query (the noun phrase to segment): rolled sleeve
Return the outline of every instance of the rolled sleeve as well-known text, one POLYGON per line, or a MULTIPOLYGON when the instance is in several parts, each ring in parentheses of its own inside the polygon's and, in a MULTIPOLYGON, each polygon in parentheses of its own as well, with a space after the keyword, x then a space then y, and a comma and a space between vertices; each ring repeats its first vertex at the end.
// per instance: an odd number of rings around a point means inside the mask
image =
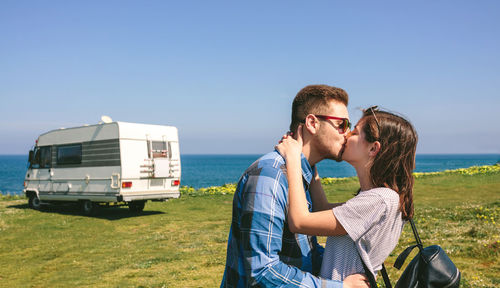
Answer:
POLYGON ((372 227, 381 220, 386 210, 386 204, 381 196, 377 194, 366 192, 362 192, 362 193, 351 199, 342 205, 332 209, 336 219, 337 219, 344 228, 349 236, 353 241, 357 241, 360 238, 372 227))

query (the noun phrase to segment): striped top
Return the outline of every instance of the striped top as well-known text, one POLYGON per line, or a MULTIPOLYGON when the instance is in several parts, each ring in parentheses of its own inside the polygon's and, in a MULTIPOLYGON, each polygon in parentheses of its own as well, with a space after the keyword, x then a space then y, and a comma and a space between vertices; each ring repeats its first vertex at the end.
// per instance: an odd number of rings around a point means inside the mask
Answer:
POLYGON ((364 273, 363 265, 360 256, 364 259, 367 268, 375 275, 377 271, 381 270, 383 262, 390 254, 397 244, 404 225, 399 207, 399 195, 390 188, 376 188, 366 191, 362 191, 356 196, 340 206, 333 208, 333 212, 336 218, 347 231, 347 235, 328 237, 325 249, 320 277, 336 280, 342 280, 353 273, 364 273))

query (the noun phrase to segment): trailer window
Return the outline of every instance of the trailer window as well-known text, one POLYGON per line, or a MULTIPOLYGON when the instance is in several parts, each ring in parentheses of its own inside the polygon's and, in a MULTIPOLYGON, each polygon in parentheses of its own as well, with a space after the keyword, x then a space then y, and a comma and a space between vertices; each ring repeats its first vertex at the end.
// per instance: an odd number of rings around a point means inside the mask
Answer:
POLYGON ((168 158, 167 143, 162 141, 148 141, 148 154, 154 158, 168 158))
POLYGON ((30 168, 40 168, 40 151, 39 147, 35 147, 33 151, 34 156, 33 157, 32 161, 30 163, 30 168))
POLYGON ((62 146, 57 147, 57 164, 59 165, 70 164, 81 164, 82 156, 82 147, 81 143, 76 145, 72 145, 62 146))
POLYGON ((39 167, 42 168, 50 168, 51 166, 52 158, 51 147, 49 146, 45 146, 47 147, 40 147, 39 152, 40 150, 39 158, 40 156, 39 167))
POLYGON ((169 152, 169 157, 172 158, 177 158, 179 157, 179 153, 178 144, 177 142, 168 142, 169 152))

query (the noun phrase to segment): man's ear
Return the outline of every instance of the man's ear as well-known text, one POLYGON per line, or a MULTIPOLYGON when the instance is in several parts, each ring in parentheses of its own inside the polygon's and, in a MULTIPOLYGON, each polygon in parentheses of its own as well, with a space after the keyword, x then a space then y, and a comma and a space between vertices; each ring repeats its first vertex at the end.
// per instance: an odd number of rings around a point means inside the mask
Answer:
POLYGON ((379 152, 381 148, 381 145, 379 141, 374 141, 376 142, 372 143, 370 148, 369 155, 371 157, 375 157, 379 152))
MULTIPOLYGON (((304 129, 308 131, 311 134, 316 134, 319 128, 319 122, 315 116, 311 114, 310 114, 306 116, 303 128, 304 129)), ((304 130, 302 131, 305 132, 304 130)))

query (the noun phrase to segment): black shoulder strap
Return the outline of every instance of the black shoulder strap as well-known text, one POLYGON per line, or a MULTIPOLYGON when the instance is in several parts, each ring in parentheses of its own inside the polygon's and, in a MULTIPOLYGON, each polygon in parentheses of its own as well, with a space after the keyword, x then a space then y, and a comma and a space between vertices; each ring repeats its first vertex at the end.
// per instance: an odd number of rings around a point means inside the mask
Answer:
POLYGON ((375 279, 374 276, 371 272, 367 267, 364 261, 361 256, 362 255, 359 255, 362 262, 365 273, 369 281, 370 285, 370 287, 378 287, 375 279))
MULTIPOLYGON (((378 287, 374 276, 371 272, 367 267, 364 261, 361 257, 361 255, 360 254, 360 258, 362 262, 365 273, 368 279, 369 279, 370 287, 378 287)), ((392 288, 392 286, 389 278, 384 264, 382 264, 382 268, 381 273, 384 280, 385 286, 387 288, 392 288)))
POLYGON ((410 219, 409 221, 411 225, 415 239, 416 239, 417 244, 407 247, 397 258, 394 264, 394 268, 400 269, 405 261, 406 259, 414 248, 418 247, 421 252, 423 249, 423 245, 419 236, 418 232, 414 223, 413 219, 410 219))
MULTIPOLYGON (((412 250, 417 246, 421 252, 423 250, 423 246, 417 230, 415 225, 413 219, 410 219, 409 221, 411 225, 414 236, 416 240, 417 244, 409 247, 402 253, 398 257, 394 265, 397 269, 400 269, 403 263, 412 250)), ((369 271, 360 254, 359 256, 361 260, 367 277, 368 277, 371 287, 378 287, 375 279, 373 274, 369 271)), ((384 264, 382 264, 381 273, 384 280, 385 286, 387 288, 392 288, 392 286, 389 278, 384 264)))
POLYGON ((382 268, 381 273, 383 277, 386 288, 392 288, 392 286, 388 275, 384 264, 382 264, 382 268))
POLYGON ((416 241, 420 251, 424 250, 423 249, 423 245, 419 236, 418 232, 414 223, 413 219, 410 219, 409 221, 411 225, 416 241))
POLYGON ((401 268, 404 263, 406 259, 414 248, 418 246, 419 245, 415 244, 406 248, 397 258, 393 266, 397 269, 401 269, 401 268))

